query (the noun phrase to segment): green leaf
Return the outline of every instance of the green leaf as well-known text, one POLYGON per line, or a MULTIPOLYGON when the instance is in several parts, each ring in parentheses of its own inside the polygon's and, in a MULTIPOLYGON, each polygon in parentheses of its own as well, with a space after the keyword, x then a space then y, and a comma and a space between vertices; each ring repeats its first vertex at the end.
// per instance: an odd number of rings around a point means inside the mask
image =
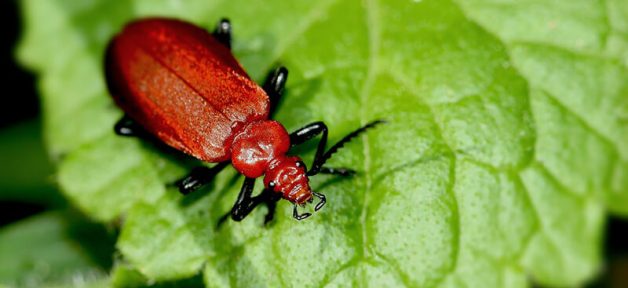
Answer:
POLYGON ((92 287, 88 283, 103 281, 104 276, 103 265, 107 266, 108 258, 103 259, 102 253, 111 252, 110 242, 101 236, 102 231, 96 225, 76 220, 76 214, 49 212, 20 221, 5 227, 0 232, 0 284, 15 285, 19 287, 52 287, 56 285, 60 287, 92 287))
MULTIPOLYGON (((50 153, 58 160, 60 185, 70 200, 93 218, 106 222, 125 215, 118 247, 126 261, 152 282, 192 277, 201 271, 207 286, 419 286, 526 287, 532 281, 551 286, 581 286, 600 270, 601 237, 607 212, 628 216, 628 5, 626 1, 458 1, 419 0, 415 1, 267 1, 256 6, 242 1, 111 1, 27 0, 23 2, 26 30, 18 53, 22 63, 39 72, 47 140, 50 153), (229 17, 234 25, 234 52, 253 77, 259 80, 277 62, 290 68, 288 87, 277 117, 290 131, 317 119, 329 124, 331 142, 373 119, 387 119, 389 124, 373 129, 338 152, 330 165, 356 168, 360 173, 351 179, 313 178, 313 188, 327 194, 329 205, 306 222, 294 222, 287 201, 279 203, 276 220, 269 228, 261 225, 266 208, 261 208, 241 223, 230 222, 216 230, 216 221, 231 208, 241 181, 232 169, 225 172, 209 187, 185 198, 164 185, 183 175, 189 164, 139 140, 115 138, 110 128, 121 114, 107 95, 102 72, 102 54, 107 41, 127 20, 150 15, 181 17, 211 30, 219 17, 229 17)), ((138 279, 119 276, 117 286, 138 279)), ((312 145, 300 150, 311 160, 312 145)))
POLYGON ((112 287, 123 288, 140 287, 163 288, 184 288, 203 287, 203 279, 198 275, 190 278, 164 282, 156 283, 147 279, 140 273, 128 265, 122 264, 117 266, 113 269, 110 282, 112 287))

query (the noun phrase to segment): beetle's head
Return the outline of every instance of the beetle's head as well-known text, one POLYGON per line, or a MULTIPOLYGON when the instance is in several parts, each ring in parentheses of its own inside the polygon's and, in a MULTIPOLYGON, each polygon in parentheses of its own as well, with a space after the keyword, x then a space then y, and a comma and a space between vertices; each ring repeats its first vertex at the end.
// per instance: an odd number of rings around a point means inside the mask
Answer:
POLYGON ((281 193, 282 198, 294 203, 293 217, 300 221, 310 216, 310 213, 299 214, 297 211, 297 206, 305 206, 305 204, 313 202, 313 197, 315 196, 320 199, 319 203, 315 206, 315 212, 323 207, 326 202, 325 196, 319 193, 312 191, 309 185, 309 179, 306 173, 307 171, 306 166, 300 158, 295 156, 277 157, 269 166, 269 169, 265 172, 264 183, 265 187, 277 193, 281 193))

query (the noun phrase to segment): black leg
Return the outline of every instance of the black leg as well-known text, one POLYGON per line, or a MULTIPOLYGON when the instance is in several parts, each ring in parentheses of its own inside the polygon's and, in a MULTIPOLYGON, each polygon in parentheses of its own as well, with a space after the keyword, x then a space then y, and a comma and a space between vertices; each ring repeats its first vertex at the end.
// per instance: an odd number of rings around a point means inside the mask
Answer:
POLYGON ((314 191, 312 191, 312 194, 320 199, 319 203, 315 206, 315 211, 317 211, 321 209, 326 203, 326 199, 325 195, 318 193, 314 191))
POLYGON ((231 37, 232 28, 229 20, 225 18, 222 18, 218 23, 213 33, 214 37, 220 42, 228 48, 231 49, 231 43, 232 35, 231 37))
MULTIPOLYGON (((367 130, 385 122, 384 120, 375 120, 355 130, 344 137, 339 141, 335 144, 314 162, 313 168, 316 168, 311 175, 315 175, 320 172, 320 170, 326 161, 339 149, 343 147, 347 143, 351 140, 367 130)), ((317 157, 319 154, 317 152, 317 157)))
POLYGON ((307 174, 310 176, 318 174, 322 166, 321 160, 325 153, 325 147, 327 142, 328 134, 328 129, 326 125, 322 122, 314 122, 290 134, 290 139, 292 147, 293 146, 301 144, 308 140, 322 133, 321 139, 318 144, 313 164, 307 174))
MULTIPOLYGON (((281 194, 273 192, 274 191, 268 189, 264 189, 260 195, 255 197, 250 197, 250 192, 245 191, 246 179, 241 191, 237 201, 232 210, 221 217, 217 223, 217 227, 219 227, 230 217, 236 221, 239 221, 246 217, 257 205, 264 203, 268 206, 268 212, 265 217, 264 221, 264 225, 267 225, 273 220, 276 208, 276 204, 281 198, 281 194), (243 193, 249 193, 248 200, 251 204, 241 203, 248 201, 246 200, 242 201, 243 197, 243 193), (245 213, 244 209, 239 208, 241 207, 248 207, 249 211, 245 213), (234 216, 234 211, 237 211, 237 216, 234 216), (237 207, 240 203, 240 207, 236 208, 237 207)), ((247 189, 249 189, 247 185, 247 189)))
POLYGON ((311 216, 311 213, 305 213, 299 214, 298 211, 298 205, 296 204, 294 204, 293 213, 293 218, 300 221, 301 220, 303 220, 311 216))
POLYGON ((273 220, 276 208, 276 204, 281 198, 281 194, 273 192, 272 190, 266 189, 262 192, 264 193, 268 193, 268 195, 266 198, 265 204, 267 205, 268 209, 268 211, 265 217, 264 224, 267 225, 273 220))
POLYGON ((114 130, 117 135, 124 136, 143 136, 144 132, 143 128, 139 126, 136 122, 126 115, 124 115, 114 126, 114 130))
POLYGON ((319 142, 313 164, 311 168, 307 173, 308 176, 312 176, 320 173, 325 163, 331 156, 333 154, 345 144, 363 132, 379 124, 384 123, 383 119, 371 122, 347 135, 325 152, 325 148, 328 135, 328 130, 326 125, 322 122, 316 122, 308 125, 290 134, 291 146, 298 145, 314 137, 319 134, 323 134, 319 142))
POLYGON ((320 121, 318 122, 311 123, 305 126, 290 134, 291 146, 299 145, 313 138, 322 133, 322 137, 321 141, 327 142, 328 129, 325 123, 320 121))
POLYGON ((283 94, 286 82, 287 82, 288 72, 287 68, 281 66, 269 73, 262 87, 265 92, 266 92, 270 99, 270 115, 272 116, 282 95, 283 94))
POLYGON ((231 218, 235 221, 240 221, 242 220, 253 211, 254 208, 260 204, 265 202, 265 198, 267 194, 263 193, 257 196, 251 197, 255 182, 255 178, 246 178, 245 179, 235 204, 231 211, 231 218))
POLYGON ((215 176, 227 166, 229 165, 230 161, 224 161, 210 168, 203 166, 197 167, 192 170, 187 176, 179 180, 174 183, 179 189, 180 192, 185 195, 190 193, 196 190, 206 184, 212 181, 215 176))

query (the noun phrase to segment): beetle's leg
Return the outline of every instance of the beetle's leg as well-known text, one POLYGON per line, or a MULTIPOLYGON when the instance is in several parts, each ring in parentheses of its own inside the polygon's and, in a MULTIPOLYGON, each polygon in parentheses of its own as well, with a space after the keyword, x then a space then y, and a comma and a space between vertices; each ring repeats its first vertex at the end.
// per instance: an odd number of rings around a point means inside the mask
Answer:
POLYGON ((245 178, 245 179, 235 204, 231 211, 231 218, 235 221, 239 221, 243 220, 246 216, 252 212, 252 210, 260 204, 265 202, 267 196, 263 193, 255 197, 251 197, 255 182, 255 178, 249 178, 245 178))
POLYGON ((280 194, 276 193, 268 189, 264 189, 260 195, 253 197, 251 197, 256 178, 246 178, 244 182, 235 204, 232 209, 230 214, 232 219, 235 221, 240 221, 253 211, 259 204, 265 203, 268 207, 269 211, 265 218, 265 224, 271 221, 273 218, 277 201, 281 199, 280 194))
POLYGON ((215 176, 227 166, 229 165, 230 161, 224 161, 210 168, 204 166, 200 166, 195 168, 185 177, 179 180, 174 183, 179 189, 180 192, 185 195, 190 193, 196 190, 206 184, 212 181, 215 176))
POLYGON ((141 136, 143 133, 143 129, 133 120, 125 114, 114 126, 114 130, 117 135, 124 136, 141 136))
POLYGON ((231 41, 232 37, 231 35, 232 29, 231 24, 229 20, 225 18, 222 18, 217 24, 215 29, 213 33, 213 35, 217 40, 228 48, 231 49, 231 41))
POLYGON ((262 87, 270 99, 270 115, 272 116, 282 95, 283 94, 286 82, 287 82, 288 72, 287 68, 281 66, 276 69, 270 72, 269 73, 262 87))
POLYGON ((269 189, 265 189, 262 194, 266 194, 265 201, 266 206, 267 204, 268 211, 266 215, 264 220, 264 224, 267 225, 273 220, 276 208, 277 201, 278 202, 281 198, 281 194, 273 192, 273 191, 269 189))
POLYGON ((321 209, 326 203, 326 199, 325 195, 322 194, 314 191, 312 191, 312 194, 316 197, 320 199, 319 203, 315 205, 315 211, 317 211, 321 209))
MULTIPOLYGON (((276 208, 276 204, 281 198, 281 194, 273 192, 274 191, 268 189, 264 189, 261 194, 255 197, 250 197, 249 193, 249 200, 253 204, 242 204, 249 207, 249 211, 245 213, 241 213, 242 209, 237 210, 239 214, 236 216, 233 216, 237 206, 240 201, 241 197, 239 196, 238 200, 231 211, 222 216, 219 220, 217 226, 219 227, 230 217, 236 221, 240 221, 246 216, 258 205, 264 203, 268 206, 268 211, 265 217, 264 224, 267 225, 273 220, 276 208), (233 217, 238 217, 236 219, 233 217)), ((244 188, 244 184, 240 194, 241 196, 245 187, 244 188)))
POLYGON ((375 120, 355 130, 344 137, 323 154, 317 151, 313 166, 308 173, 308 175, 315 175, 319 173, 321 168, 328 159, 339 149, 343 147, 343 145, 367 130, 374 127, 379 124, 386 123, 382 120, 375 120))
POLYGON ((311 213, 305 212, 301 214, 298 213, 298 205, 296 204, 294 204, 293 211, 293 218, 300 221, 301 220, 303 220, 311 216, 311 213))
POLYGON ((314 122, 290 134, 290 139, 292 147, 293 146, 301 144, 308 140, 309 140, 318 135, 321 134, 321 139, 318 144, 313 164, 311 168, 306 174, 310 176, 318 174, 321 168, 324 163, 325 147, 327 142, 328 134, 328 129, 326 125, 322 122, 314 122))
POLYGON ((326 125, 322 122, 314 122, 290 134, 291 145, 298 145, 314 137, 319 134, 323 134, 319 142, 312 167, 307 173, 308 176, 312 176, 320 173, 323 165, 331 156, 333 154, 345 144, 366 130, 384 122, 383 120, 377 120, 372 122, 371 122, 347 135, 325 152, 325 148, 328 135, 328 130, 326 125))

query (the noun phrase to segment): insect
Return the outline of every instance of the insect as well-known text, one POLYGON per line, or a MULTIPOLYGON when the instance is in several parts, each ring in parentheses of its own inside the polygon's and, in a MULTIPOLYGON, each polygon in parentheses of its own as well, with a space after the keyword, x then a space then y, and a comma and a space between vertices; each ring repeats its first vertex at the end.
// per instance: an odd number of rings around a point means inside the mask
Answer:
POLYGON ((313 202, 314 197, 318 198, 314 211, 320 210, 326 204, 326 196, 312 190, 308 178, 320 173, 347 176, 355 174, 355 170, 323 166, 333 153, 359 134, 383 121, 374 121, 350 133, 326 151, 328 129, 324 122, 315 122, 289 134, 282 124, 270 118, 284 90, 288 74, 286 67, 280 67, 271 72, 261 87, 252 81, 230 51, 232 26, 227 19, 222 19, 212 34, 188 22, 164 18, 149 18, 129 23, 108 45, 105 60, 105 71, 108 89, 114 100, 126 114, 113 126, 116 133, 125 136, 149 135, 178 150, 204 161, 218 163, 210 168, 202 166, 193 169, 190 174, 175 183, 182 194, 187 194, 210 182, 222 169, 231 164, 245 179, 235 204, 229 214, 233 220, 240 221, 260 204, 266 204, 269 209, 265 222, 272 220, 277 201, 283 198, 294 204, 293 217, 298 220, 306 219, 311 213, 299 213, 298 207, 313 202), (321 134, 312 166, 309 171, 300 157, 286 155, 290 148, 307 141, 321 134), (253 197, 255 179, 264 175, 264 190, 258 195, 253 197))

